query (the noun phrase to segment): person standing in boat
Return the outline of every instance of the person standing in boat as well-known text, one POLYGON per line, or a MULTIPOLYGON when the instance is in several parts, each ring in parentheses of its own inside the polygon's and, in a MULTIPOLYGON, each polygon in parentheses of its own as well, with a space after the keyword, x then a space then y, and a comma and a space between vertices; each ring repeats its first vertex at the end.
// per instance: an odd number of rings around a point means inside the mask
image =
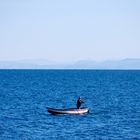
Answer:
POLYGON ((80 98, 82 97, 79 97, 77 101, 77 105, 76 103, 77 109, 80 109, 81 104, 85 102, 80 98))

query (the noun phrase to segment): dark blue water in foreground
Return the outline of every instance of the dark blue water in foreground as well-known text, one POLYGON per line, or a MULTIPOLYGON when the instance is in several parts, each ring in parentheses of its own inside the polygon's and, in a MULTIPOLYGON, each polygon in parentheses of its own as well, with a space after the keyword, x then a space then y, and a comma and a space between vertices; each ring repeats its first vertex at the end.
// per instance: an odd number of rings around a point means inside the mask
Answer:
POLYGON ((49 140, 53 139, 60 140, 67 139, 65 140, 83 139, 92 140, 101 139, 105 140, 109 139, 113 140, 118 139, 140 139, 140 71, 106 71, 74 70, 0 70, 0 139, 5 140, 9 139, 22 140, 49 140), (79 95, 85 100, 86 106, 90 108, 90 113, 86 115, 74 115, 54 116, 49 114, 46 109, 46 106, 61 108, 75 107, 76 101, 79 95))

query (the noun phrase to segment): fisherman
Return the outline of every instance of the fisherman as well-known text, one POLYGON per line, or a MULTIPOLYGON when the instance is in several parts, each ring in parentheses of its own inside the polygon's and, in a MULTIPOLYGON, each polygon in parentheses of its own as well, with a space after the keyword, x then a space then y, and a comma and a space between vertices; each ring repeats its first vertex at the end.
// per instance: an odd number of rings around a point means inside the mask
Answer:
POLYGON ((77 107, 77 109, 80 109, 81 104, 85 102, 80 98, 82 97, 79 97, 77 101, 77 105, 76 103, 77 107))

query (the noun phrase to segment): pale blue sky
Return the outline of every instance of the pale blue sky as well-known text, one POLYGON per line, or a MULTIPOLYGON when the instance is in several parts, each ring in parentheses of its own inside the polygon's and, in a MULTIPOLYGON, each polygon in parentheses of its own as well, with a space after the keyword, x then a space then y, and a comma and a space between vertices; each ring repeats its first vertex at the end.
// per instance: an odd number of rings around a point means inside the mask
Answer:
POLYGON ((140 58, 140 0, 1 0, 0 3, 0 60, 9 60, 32 59, 46 59, 56 61, 64 62, 75 61, 83 59, 103 60, 107 60, 129 58, 140 58))

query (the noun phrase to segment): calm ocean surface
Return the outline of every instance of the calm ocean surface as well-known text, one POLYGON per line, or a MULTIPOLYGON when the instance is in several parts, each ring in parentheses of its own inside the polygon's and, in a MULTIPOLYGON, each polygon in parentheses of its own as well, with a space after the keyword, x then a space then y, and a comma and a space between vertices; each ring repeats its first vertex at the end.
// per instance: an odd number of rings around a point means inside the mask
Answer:
POLYGON ((0 139, 3 140, 51 140, 87 140, 99 140, 109 140, 140 139, 140 71, 105 71, 83 70, 0 70, 0 139), (54 116, 48 113, 46 107, 64 108, 75 107, 78 96, 81 96, 86 102, 85 106, 89 107, 91 113, 84 115, 68 115, 54 116))

